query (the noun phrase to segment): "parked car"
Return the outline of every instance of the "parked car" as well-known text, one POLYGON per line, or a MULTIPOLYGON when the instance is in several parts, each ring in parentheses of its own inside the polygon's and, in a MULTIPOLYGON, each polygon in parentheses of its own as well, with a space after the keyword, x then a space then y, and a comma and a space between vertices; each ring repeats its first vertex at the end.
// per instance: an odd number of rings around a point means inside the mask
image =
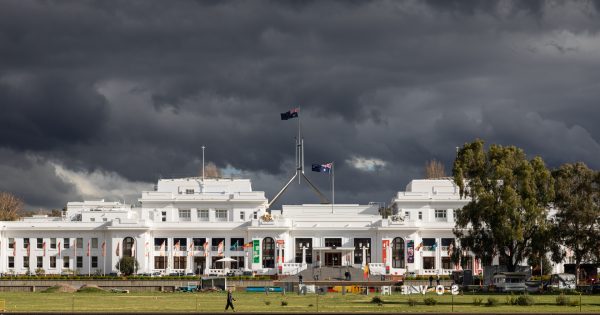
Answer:
POLYGON ((527 273, 513 272, 501 272, 494 275, 492 279, 492 287, 495 291, 500 292, 524 292, 528 289, 525 283, 527 277, 527 273))

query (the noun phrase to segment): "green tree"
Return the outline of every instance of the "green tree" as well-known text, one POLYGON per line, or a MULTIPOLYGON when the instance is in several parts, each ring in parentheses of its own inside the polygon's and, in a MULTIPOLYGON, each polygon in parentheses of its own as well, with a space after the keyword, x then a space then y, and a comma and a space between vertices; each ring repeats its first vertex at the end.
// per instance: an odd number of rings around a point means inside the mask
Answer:
POLYGON ((517 265, 528 258, 540 245, 533 242, 547 241, 542 237, 548 230, 547 207, 554 197, 553 179, 540 156, 528 160, 523 150, 513 146, 491 145, 486 152, 483 141, 477 140, 463 146, 458 152, 453 167, 453 177, 460 190, 460 195, 471 199, 469 203, 455 212, 455 223, 454 233, 458 239, 462 248, 471 251, 486 265, 490 265, 493 257, 498 256, 509 271, 515 271, 517 265))
POLYGON ((575 261, 577 278, 579 278, 580 266, 582 262, 597 259, 600 248, 600 173, 589 168, 583 163, 576 163, 563 165, 552 173, 555 180, 555 186, 556 196, 554 204, 557 212, 553 217, 554 244, 559 245, 553 248, 553 260, 557 262, 563 260, 566 255, 566 250, 570 250, 575 261))
POLYGON ((121 258, 115 267, 124 275, 127 276, 133 274, 136 270, 138 268, 139 264, 135 258, 126 256, 121 258))

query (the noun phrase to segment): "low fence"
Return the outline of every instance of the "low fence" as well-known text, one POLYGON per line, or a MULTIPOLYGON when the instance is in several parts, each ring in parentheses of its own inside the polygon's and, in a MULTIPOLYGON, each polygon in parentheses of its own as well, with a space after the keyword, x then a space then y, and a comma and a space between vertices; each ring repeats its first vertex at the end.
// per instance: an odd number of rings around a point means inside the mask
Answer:
MULTIPOLYGON (((199 280, 191 280, 187 279, 183 280, 107 280, 101 279, 79 280, 69 280, 64 279, 60 280, 0 280, 0 292, 37 292, 42 291, 51 287, 63 284, 69 285, 77 289, 85 285, 90 285, 97 286, 103 289, 111 289, 128 290, 132 292, 145 292, 152 291, 171 292, 176 290, 180 287, 187 287, 189 282, 198 282, 199 280)), ((273 286, 273 281, 269 280, 228 280, 227 284, 231 287, 242 288, 250 286, 273 286)))

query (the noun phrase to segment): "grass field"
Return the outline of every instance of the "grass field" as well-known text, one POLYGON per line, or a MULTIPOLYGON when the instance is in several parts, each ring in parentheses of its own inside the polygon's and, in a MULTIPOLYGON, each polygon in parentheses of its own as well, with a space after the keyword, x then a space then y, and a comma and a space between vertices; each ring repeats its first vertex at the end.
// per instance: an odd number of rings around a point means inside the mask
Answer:
MULTIPOLYGON (((532 306, 510 306, 505 304, 506 295, 492 295, 500 303, 496 306, 473 305, 474 297, 482 298, 485 304, 489 295, 459 295, 454 297, 454 307, 450 295, 438 296, 434 294, 405 296, 401 295, 381 296, 383 304, 370 303, 375 294, 366 295, 329 293, 318 297, 314 294, 303 296, 292 294, 285 295, 272 293, 268 295, 261 293, 234 292, 236 310, 261 313, 278 311, 293 312, 315 311, 326 312, 452 312, 488 312, 492 313, 505 312, 580 312, 580 306, 556 306, 556 295, 531 295, 536 303, 532 306), (437 305, 431 306, 423 304, 424 297, 434 297, 437 301, 437 305), (416 299, 417 305, 409 306, 408 298, 416 299), (283 306, 282 301, 288 305, 283 306)), ((83 312, 90 311, 113 312, 151 312, 199 312, 222 311, 225 305, 226 293, 220 293, 85 293, 34 293, 0 292, 0 300, 5 300, 7 310, 11 312, 42 311, 68 311, 83 312)), ((582 302, 581 311, 600 313, 600 296, 584 296, 580 297, 582 302)), ((579 301, 579 295, 572 295, 568 298, 579 301)))

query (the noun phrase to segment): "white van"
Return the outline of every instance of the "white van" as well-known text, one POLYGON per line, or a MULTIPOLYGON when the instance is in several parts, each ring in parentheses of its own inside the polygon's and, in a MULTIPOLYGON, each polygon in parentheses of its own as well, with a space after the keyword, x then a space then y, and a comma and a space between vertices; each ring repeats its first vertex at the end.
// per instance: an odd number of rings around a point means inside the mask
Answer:
POLYGON ((492 287, 495 291, 500 292, 525 292, 527 289, 525 282, 528 276, 526 273, 516 272, 501 272, 494 275, 492 279, 492 287))

